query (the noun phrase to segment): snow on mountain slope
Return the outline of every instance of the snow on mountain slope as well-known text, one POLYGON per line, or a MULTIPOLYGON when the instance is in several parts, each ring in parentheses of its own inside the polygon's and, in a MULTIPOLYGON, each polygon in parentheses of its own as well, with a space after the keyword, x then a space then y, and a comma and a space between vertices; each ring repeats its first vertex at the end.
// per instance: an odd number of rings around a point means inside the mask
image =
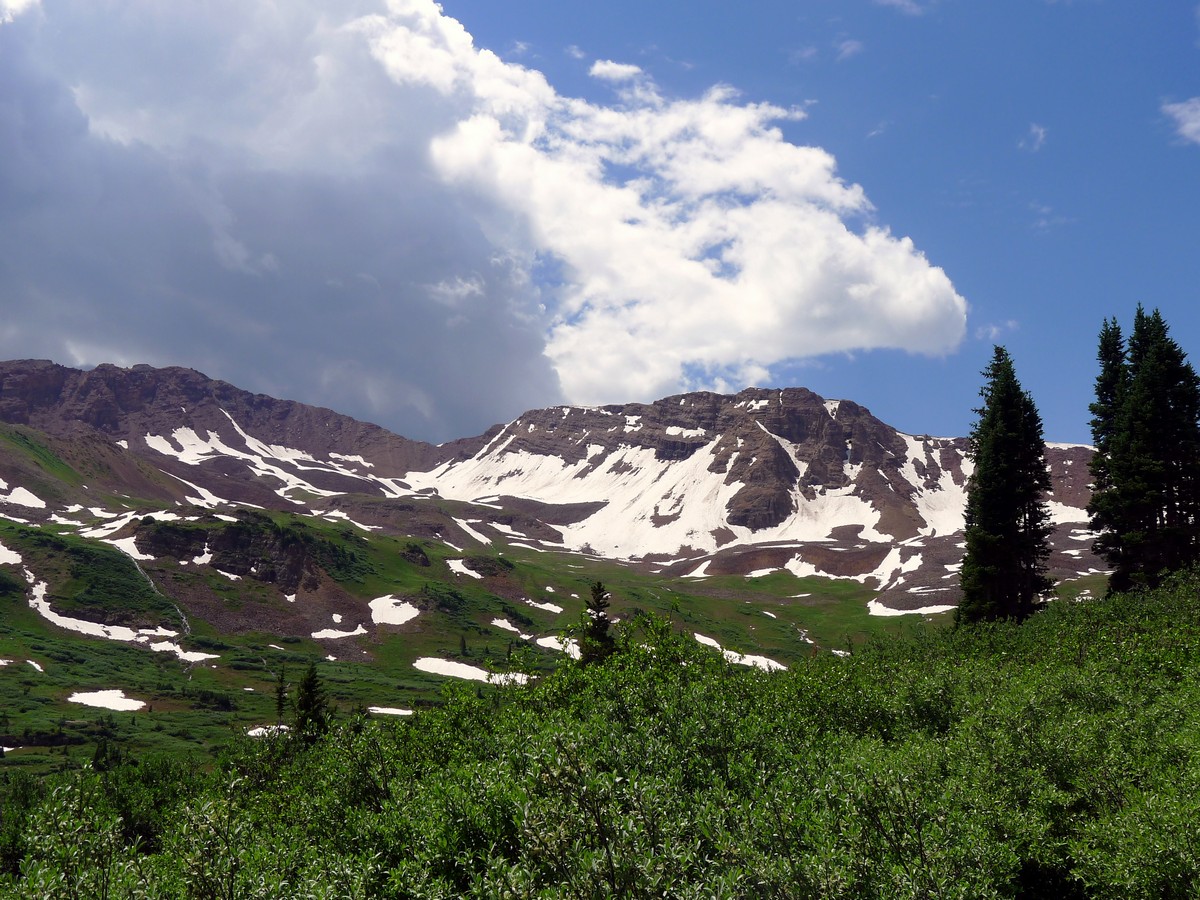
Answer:
MULTIPOLYGON (((72 445, 84 440, 89 464, 101 459, 111 477, 107 490, 158 502, 203 507, 220 517, 244 507, 288 510, 359 528, 436 537, 452 547, 501 541, 542 550, 552 547, 635 561, 695 577, 773 572, 855 579, 884 591, 883 602, 915 609, 954 602, 967 485, 972 469, 965 439, 901 434, 850 400, 826 400, 803 388, 745 390, 734 396, 695 392, 646 404, 536 409, 481 436, 439 447, 413 442, 325 410, 243 392, 190 370, 102 366, 86 374, 42 361, 0 362, 0 420, 43 430, 72 445), (474 504, 475 513, 454 515, 421 501, 437 497, 474 504)), ((1051 445, 1047 451, 1054 488, 1049 500, 1057 530, 1052 568, 1069 575, 1095 569, 1086 534, 1090 447, 1051 445)), ((43 507, 37 483, 21 484, 0 468, 0 505, 68 525, 67 508, 43 507)), ((129 505, 106 526, 93 524, 87 532, 111 540, 133 556, 141 552, 126 530, 138 512, 129 505)))
MULTIPOLYGON (((434 490, 446 497, 466 501, 504 497, 526 499, 553 506, 596 503, 601 507, 583 520, 558 527, 568 547, 624 558, 679 554, 681 550, 712 552, 732 544, 831 541, 838 529, 855 528, 857 541, 893 543, 901 529, 911 535, 945 535, 960 530, 970 463, 963 459, 964 442, 900 435, 877 422, 862 420, 846 433, 832 428, 833 442, 812 421, 783 423, 786 435, 769 428, 769 396, 743 396, 778 393, 761 391, 721 399, 717 419, 700 428, 669 424, 647 413, 615 417, 616 426, 607 423, 611 410, 566 408, 547 434, 544 415, 530 414, 504 427, 490 443, 469 459, 451 460, 427 472, 408 472, 404 480, 414 488, 434 490), (766 486, 781 493, 783 511, 770 525, 748 526, 734 512, 746 488, 766 486), (870 452, 856 451, 853 435, 878 431, 870 452), (841 457, 835 467, 827 464, 831 442, 841 457), (671 438, 689 437, 686 447, 670 446, 671 438), (871 456, 884 458, 885 466, 877 466, 871 456), (765 440, 775 456, 762 452, 765 440), (640 427, 630 431, 630 420, 638 420, 640 427), (574 421, 569 431, 560 423, 574 421), (813 460, 823 463, 818 474, 813 460), (893 508, 905 510, 899 519, 893 508)), ((812 394, 808 412, 831 422, 853 404, 827 404, 812 394)), ((661 405, 678 409, 671 400, 661 405)))

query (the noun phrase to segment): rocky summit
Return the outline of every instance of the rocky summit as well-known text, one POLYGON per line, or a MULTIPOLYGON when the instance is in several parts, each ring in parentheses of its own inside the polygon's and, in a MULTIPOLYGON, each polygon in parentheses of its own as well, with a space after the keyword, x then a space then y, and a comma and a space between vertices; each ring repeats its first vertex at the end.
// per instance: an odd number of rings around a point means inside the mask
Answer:
MULTIPOLYGON (((966 485, 971 472, 966 439, 902 434, 850 400, 827 400, 803 388, 748 389, 733 396, 694 392, 644 404, 541 409, 477 436, 438 446, 411 440, 324 409, 244 391, 189 369, 103 366, 84 372, 45 361, 0 362, 0 420, 12 427, 0 450, 0 515, 28 523, 75 523, 82 533, 117 544, 137 558, 222 559, 223 573, 276 579, 288 593, 320 587, 319 547, 259 547, 253 558, 273 560, 256 571, 241 563, 232 537, 206 549, 204 539, 151 526, 187 512, 236 519, 256 510, 294 512, 361 530, 441 541, 458 550, 495 544, 600 557, 692 580, 727 575, 758 577, 775 572, 853 580, 877 592, 870 611, 879 614, 948 609, 956 603, 966 485), (121 511, 106 510, 101 523, 85 521, 100 494, 130 498, 121 511), (22 441, 49 448, 78 478, 68 477, 21 448, 22 441)), ((1100 570, 1087 527, 1090 447, 1050 445, 1053 577, 1064 580, 1100 570)))

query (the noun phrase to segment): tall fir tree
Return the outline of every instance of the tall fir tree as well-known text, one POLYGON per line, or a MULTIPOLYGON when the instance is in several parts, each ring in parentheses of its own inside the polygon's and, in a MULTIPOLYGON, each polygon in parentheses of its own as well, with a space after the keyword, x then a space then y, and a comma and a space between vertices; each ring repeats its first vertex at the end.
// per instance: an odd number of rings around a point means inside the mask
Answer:
POLYGON ((1114 319, 1105 323, 1100 336, 1099 356, 1101 371, 1097 379, 1092 425, 1096 453, 1092 463, 1094 490, 1089 507, 1092 529, 1099 534, 1095 548, 1111 566, 1110 591, 1156 586, 1166 574, 1200 560, 1200 380, 1157 309, 1149 314, 1139 305, 1127 348, 1114 319))
POLYGON ((601 581, 597 581, 592 585, 589 600, 587 601, 582 631, 580 638, 580 661, 584 665, 602 662, 612 655, 616 649, 616 642, 610 631, 611 621, 606 613, 612 599, 601 581))
POLYGON ((329 702, 314 662, 310 664, 297 688, 295 703, 295 733, 308 742, 314 741, 328 730, 330 714, 329 702))
POLYGON ((1036 610, 1053 584, 1046 571, 1051 525, 1045 495, 1052 485, 1046 464, 1042 422, 1031 396, 1020 387, 1008 351, 997 345, 990 365, 984 371, 985 383, 980 393, 983 403, 970 436, 970 454, 975 466, 968 485, 965 534, 966 548, 961 571, 962 598, 956 615, 959 623, 1006 619, 1023 620, 1036 610))

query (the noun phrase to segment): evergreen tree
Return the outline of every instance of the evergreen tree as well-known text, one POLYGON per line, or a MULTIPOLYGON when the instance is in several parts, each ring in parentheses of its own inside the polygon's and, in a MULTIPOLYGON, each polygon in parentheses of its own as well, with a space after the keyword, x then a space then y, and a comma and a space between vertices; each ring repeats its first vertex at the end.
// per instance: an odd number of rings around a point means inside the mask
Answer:
POLYGON ((580 662, 585 665, 604 661, 615 652, 616 646, 615 640, 610 632, 611 621, 608 617, 607 610, 610 604, 610 596, 602 583, 598 581, 593 584, 585 613, 585 620, 580 642, 580 662))
POLYGON ((1095 547, 1112 568, 1110 591, 1158 585, 1166 573, 1194 563, 1200 556, 1200 381, 1181 348, 1169 335, 1169 330, 1158 309, 1149 314, 1139 305, 1127 349, 1114 320, 1105 323, 1100 336, 1100 372, 1096 384, 1096 401, 1091 405, 1093 438, 1097 451, 1092 463, 1095 488, 1089 507, 1092 529, 1100 534, 1095 547))
POLYGON ((1090 470, 1093 480, 1093 493, 1088 505, 1093 530, 1101 533, 1095 544, 1096 552, 1107 559, 1116 571, 1123 569, 1119 561, 1121 553, 1120 543, 1116 538, 1116 526, 1123 503, 1119 495, 1120 477, 1114 478, 1114 469, 1121 469, 1117 463, 1118 447, 1122 446, 1120 423, 1129 385, 1129 370, 1124 338, 1118 322, 1114 318, 1105 322, 1100 333, 1098 356, 1100 371, 1095 384, 1096 400, 1088 407, 1092 414, 1091 427, 1095 452, 1090 462, 1090 470))
POLYGON ((968 485, 965 534, 966 546, 961 573, 963 596, 957 611, 957 622, 1006 619, 1023 620, 1033 613, 1053 583, 1047 576, 1045 562, 1049 553, 1050 516, 1044 496, 1051 484, 1046 464, 1041 418, 1029 394, 1021 389, 1008 352, 997 345, 991 364, 984 371, 983 404, 970 436, 970 454, 975 466, 968 485))
POLYGON ((311 741, 328 730, 330 710, 326 693, 318 675, 315 663, 311 663, 297 687, 295 706, 295 732, 304 739, 311 741))

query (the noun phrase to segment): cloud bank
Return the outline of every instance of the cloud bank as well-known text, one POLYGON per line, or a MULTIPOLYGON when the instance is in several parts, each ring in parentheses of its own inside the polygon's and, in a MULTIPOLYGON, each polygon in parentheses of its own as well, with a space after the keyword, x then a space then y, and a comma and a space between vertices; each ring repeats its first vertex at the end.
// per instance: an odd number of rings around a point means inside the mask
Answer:
POLYGON ((878 347, 935 355, 952 351, 964 336, 966 305, 947 277, 908 241, 879 225, 862 188, 840 180, 830 153, 787 142, 780 126, 804 113, 747 100, 723 85, 695 98, 668 98, 638 66, 598 59, 588 70, 612 95, 606 104, 560 95, 540 73, 477 47, 465 27, 428 0, 271 3, 243 0, 197 5, 8 0, 0 11, 0 293, 0 353, 88 365, 104 361, 191 365, 249 388, 331 406, 415 436, 441 439, 476 433, 492 422, 559 399, 588 403, 649 399, 682 389, 726 389, 770 380, 772 368, 797 358, 878 347))

